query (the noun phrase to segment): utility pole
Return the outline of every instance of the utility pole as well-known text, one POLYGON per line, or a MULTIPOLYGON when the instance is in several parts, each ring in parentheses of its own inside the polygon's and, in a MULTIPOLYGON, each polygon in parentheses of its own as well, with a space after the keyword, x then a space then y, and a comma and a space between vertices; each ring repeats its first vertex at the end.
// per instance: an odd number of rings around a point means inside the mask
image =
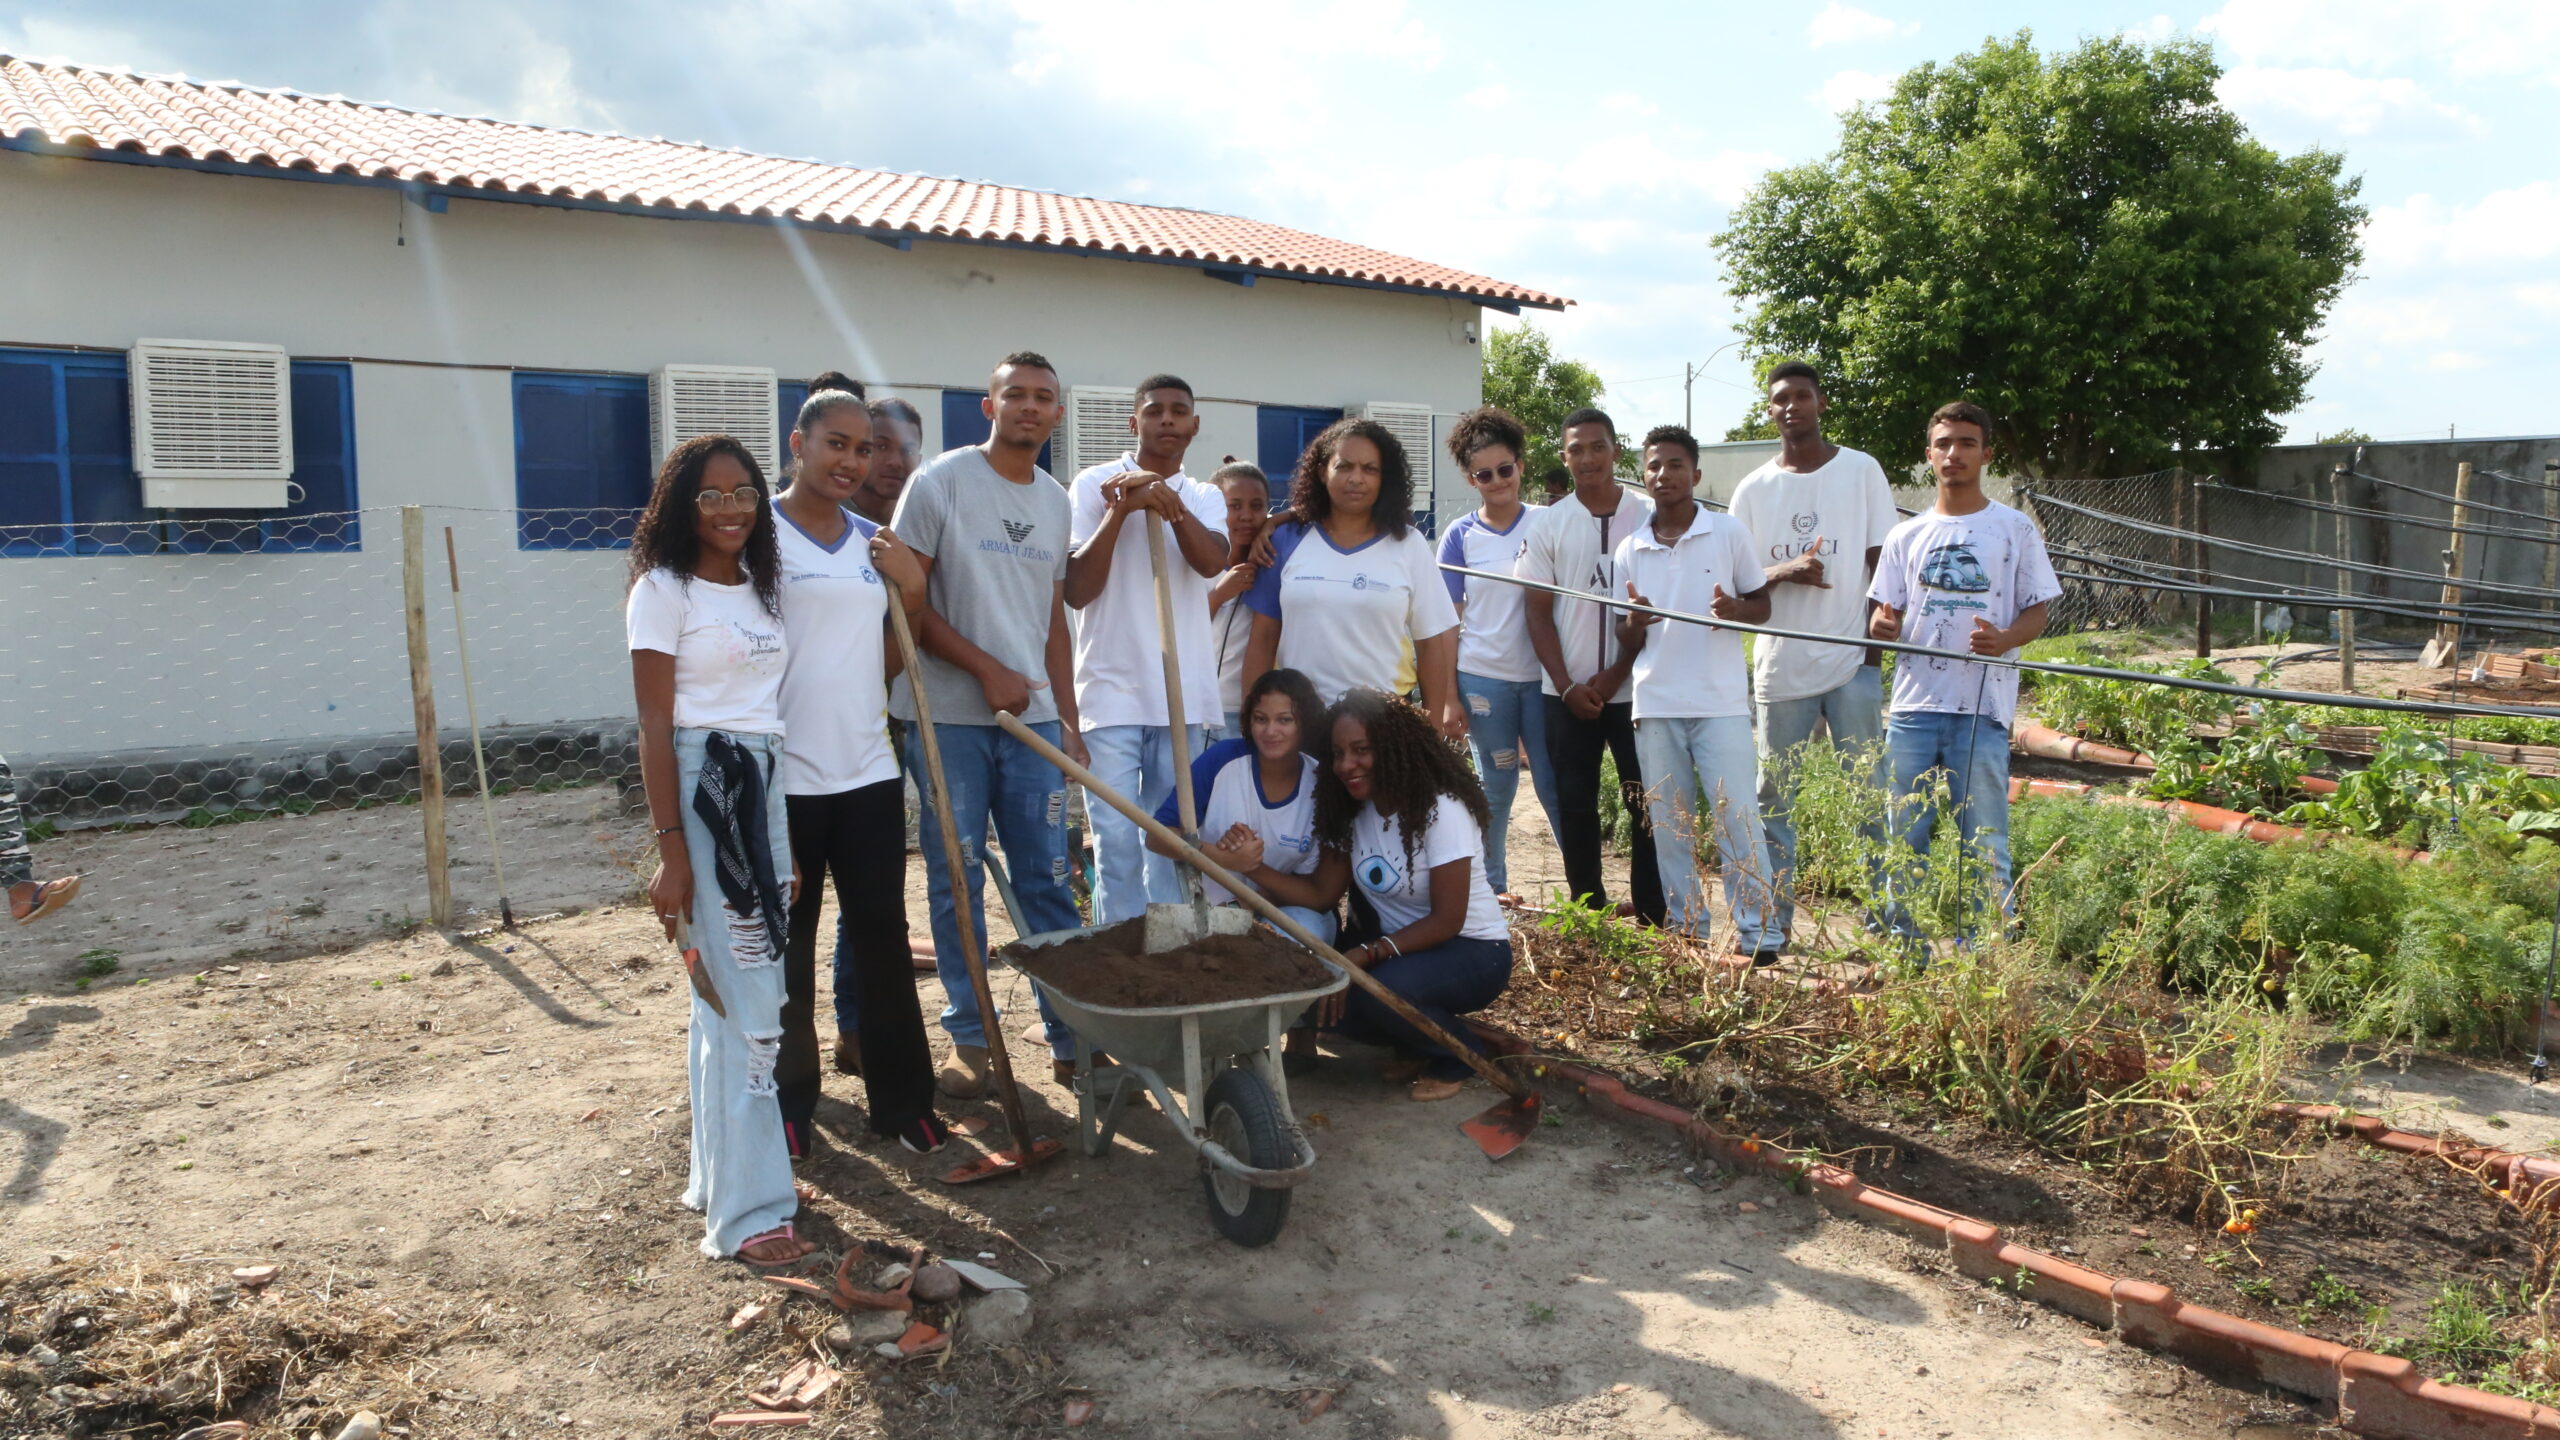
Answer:
POLYGON ((1684 415, 1683 428, 1694 432, 1693 411, 1693 385, 1697 367, 1684 361, 1684 415))

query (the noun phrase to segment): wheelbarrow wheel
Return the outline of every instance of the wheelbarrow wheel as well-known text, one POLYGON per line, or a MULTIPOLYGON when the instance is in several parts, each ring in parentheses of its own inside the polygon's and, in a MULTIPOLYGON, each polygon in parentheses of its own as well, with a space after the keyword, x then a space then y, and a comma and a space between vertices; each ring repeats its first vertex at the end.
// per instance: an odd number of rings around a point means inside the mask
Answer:
MULTIPOLYGON (((1207 1090, 1203 1124, 1209 1137, 1240 1160, 1258 1169, 1282 1169, 1294 1164, 1297 1154, 1288 1141, 1276 1099, 1260 1075, 1247 1068, 1230 1068, 1220 1073, 1207 1090)), ((1211 1221, 1221 1235, 1245 1247, 1260 1247, 1275 1239, 1286 1221, 1291 1190, 1259 1188, 1213 1166, 1205 1170, 1203 1180, 1211 1221)))

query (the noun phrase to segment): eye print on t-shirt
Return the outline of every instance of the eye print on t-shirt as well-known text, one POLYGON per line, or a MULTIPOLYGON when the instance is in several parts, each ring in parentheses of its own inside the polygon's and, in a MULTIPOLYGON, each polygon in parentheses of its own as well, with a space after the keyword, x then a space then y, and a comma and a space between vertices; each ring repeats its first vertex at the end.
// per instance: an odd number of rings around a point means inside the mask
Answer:
POLYGON ((1357 877, 1364 888, 1374 893, 1392 893, 1401 887, 1404 877, 1400 868, 1385 854, 1372 854, 1361 859, 1356 870, 1357 877))

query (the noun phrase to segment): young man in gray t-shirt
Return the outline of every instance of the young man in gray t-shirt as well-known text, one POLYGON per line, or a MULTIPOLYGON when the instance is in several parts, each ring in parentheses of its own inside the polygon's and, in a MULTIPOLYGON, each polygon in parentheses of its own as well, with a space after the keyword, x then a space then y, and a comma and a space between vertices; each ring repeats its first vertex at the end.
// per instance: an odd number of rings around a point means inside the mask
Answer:
MULTIPOLYGON (((920 674, 909 679, 924 686, 967 870, 965 888, 979 936, 984 937, 983 871, 978 862, 991 818, 1023 912, 1013 920, 1027 934, 1080 926, 1070 885, 1065 836, 1065 782, 1060 770, 995 725, 997 711, 1013 713, 1080 763, 1086 759, 1075 706, 1071 642, 1063 595, 1070 544, 1070 504, 1066 491, 1036 464, 1038 453, 1063 416, 1062 390, 1051 362, 1027 350, 1009 356, 995 369, 985 407, 992 429, 984 444, 946 452, 909 477, 891 527, 925 563, 928 607, 920 635, 920 674)), ((928 802, 921 825, 938 971, 947 997, 941 1020, 954 1048, 939 1077, 945 1093, 965 1098, 983 1092, 992 1018, 979 1014, 955 924, 959 895, 947 870, 937 814, 928 802)), ((909 724, 912 774, 926 774, 912 695, 903 684, 892 693, 891 712, 909 724)), ((1059 1070, 1070 1064, 1072 1037, 1040 1000, 1059 1070)))

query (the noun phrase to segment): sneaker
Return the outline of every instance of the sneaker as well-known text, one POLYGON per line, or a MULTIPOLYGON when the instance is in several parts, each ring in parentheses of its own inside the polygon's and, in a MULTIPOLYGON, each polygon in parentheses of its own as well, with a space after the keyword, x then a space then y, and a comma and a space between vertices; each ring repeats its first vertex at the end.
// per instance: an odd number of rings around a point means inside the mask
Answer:
POLYGON ((920 1155, 928 1155, 941 1151, 947 1143, 952 1133, 948 1124, 936 1115, 929 1112, 899 1127, 896 1133, 900 1144, 908 1151, 920 1155))
POLYGON ((982 1046, 955 1045, 938 1073, 937 1082, 941 1092, 954 1098, 976 1098, 987 1089, 988 1064, 987 1050, 982 1046))

